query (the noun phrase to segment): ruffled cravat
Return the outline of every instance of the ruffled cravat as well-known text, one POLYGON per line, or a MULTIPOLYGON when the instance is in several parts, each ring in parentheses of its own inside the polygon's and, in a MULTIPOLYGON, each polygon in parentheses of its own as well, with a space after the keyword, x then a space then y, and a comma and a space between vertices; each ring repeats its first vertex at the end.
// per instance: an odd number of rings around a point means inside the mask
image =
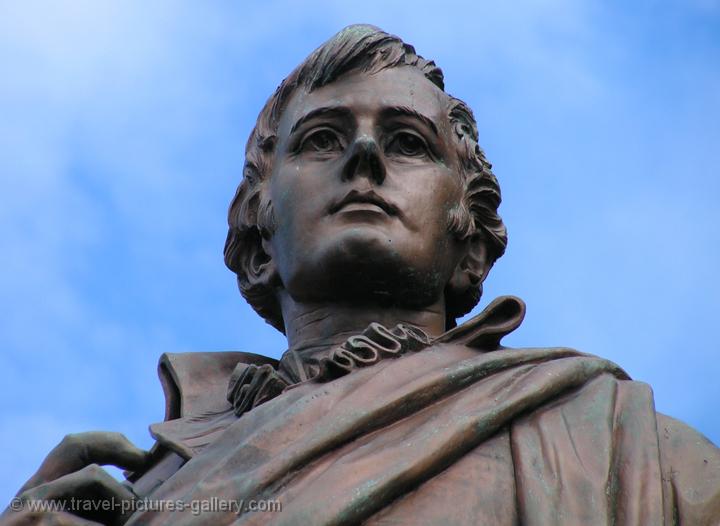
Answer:
POLYGON ((401 324, 389 329, 378 323, 371 323, 361 334, 351 336, 341 346, 331 348, 327 353, 314 354, 310 359, 303 359, 299 352, 291 350, 285 353, 277 370, 268 364, 258 365, 239 363, 231 375, 226 399, 232 404, 235 414, 239 416, 304 381, 327 382, 348 374, 356 369, 373 365, 384 359, 399 357, 407 353, 420 351, 431 344, 429 336, 417 327, 401 324))

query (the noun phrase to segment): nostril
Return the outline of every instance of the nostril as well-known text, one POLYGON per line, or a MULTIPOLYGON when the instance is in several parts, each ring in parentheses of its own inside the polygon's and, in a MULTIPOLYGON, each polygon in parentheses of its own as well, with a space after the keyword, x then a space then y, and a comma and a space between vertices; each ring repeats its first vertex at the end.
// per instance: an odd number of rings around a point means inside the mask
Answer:
POLYGON ((372 177, 378 184, 383 184, 385 177, 385 167, 378 153, 368 158, 369 164, 369 170, 372 177))
POLYGON ((350 149, 348 159, 343 169, 342 175, 345 180, 349 180, 358 175, 365 176, 373 180, 378 184, 382 184, 385 178, 385 168, 380 155, 380 151, 375 140, 370 137, 364 135, 357 138, 350 149))
POLYGON ((343 168, 342 173, 343 180, 349 180, 353 178, 357 172, 360 159, 360 155, 351 155, 343 168))

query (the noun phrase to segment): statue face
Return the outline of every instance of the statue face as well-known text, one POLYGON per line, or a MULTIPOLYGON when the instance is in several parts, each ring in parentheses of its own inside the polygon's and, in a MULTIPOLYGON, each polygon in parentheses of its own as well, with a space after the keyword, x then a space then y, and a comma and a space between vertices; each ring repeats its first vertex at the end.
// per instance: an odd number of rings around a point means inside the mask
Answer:
POLYGON ((447 112, 448 97, 414 68, 398 67, 371 74, 353 73, 308 94, 298 89, 281 117, 272 176, 266 189, 273 204, 277 228, 263 246, 272 259, 288 294, 296 301, 383 299, 406 306, 425 306, 437 301, 461 258, 464 248, 448 231, 448 213, 462 198, 458 161, 454 152, 447 112))

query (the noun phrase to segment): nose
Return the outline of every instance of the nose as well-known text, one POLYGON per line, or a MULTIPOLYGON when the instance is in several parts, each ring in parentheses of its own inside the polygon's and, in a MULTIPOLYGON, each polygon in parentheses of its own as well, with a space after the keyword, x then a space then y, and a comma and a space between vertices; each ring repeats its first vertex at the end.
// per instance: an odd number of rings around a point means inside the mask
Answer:
POLYGON ((377 184, 382 184, 385 179, 386 173, 384 164, 382 160, 379 148, 375 140, 371 137, 366 135, 362 135, 355 140, 349 151, 347 160, 342 171, 342 176, 343 180, 350 180, 358 176, 365 176, 377 184))

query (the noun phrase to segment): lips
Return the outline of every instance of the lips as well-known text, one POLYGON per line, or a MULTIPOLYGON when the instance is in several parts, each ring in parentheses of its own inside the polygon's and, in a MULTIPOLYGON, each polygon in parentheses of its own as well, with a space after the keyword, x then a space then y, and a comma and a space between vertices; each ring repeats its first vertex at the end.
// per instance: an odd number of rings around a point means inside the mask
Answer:
POLYGON ((362 192, 355 190, 351 190, 346 196, 332 205, 329 210, 329 214, 334 214, 342 210, 347 211, 379 209, 376 211, 382 211, 391 216, 398 215, 399 211, 397 207, 384 199, 373 191, 362 192))

